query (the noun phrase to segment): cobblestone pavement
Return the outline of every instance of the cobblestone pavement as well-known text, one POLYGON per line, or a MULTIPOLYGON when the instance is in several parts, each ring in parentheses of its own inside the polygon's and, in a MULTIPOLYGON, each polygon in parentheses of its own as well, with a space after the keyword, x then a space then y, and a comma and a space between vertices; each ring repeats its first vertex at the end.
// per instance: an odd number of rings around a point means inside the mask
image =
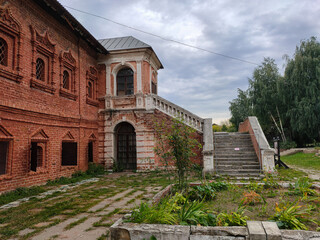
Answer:
MULTIPOLYGON (((18 233, 9 238, 4 239, 19 240, 39 240, 62 239, 67 240, 76 239, 97 240, 110 239, 109 232, 109 228, 114 222, 125 214, 131 211, 131 209, 137 206, 143 201, 148 201, 168 183, 161 183, 153 182, 149 184, 150 178, 142 174, 122 173, 108 175, 101 179, 95 179, 87 180, 81 183, 63 186, 49 192, 43 193, 36 197, 37 200, 28 199, 20 200, 13 203, 9 204, 0 211, 0 219, 2 214, 12 214, 11 211, 18 211, 20 208, 22 212, 28 203, 33 208, 27 210, 29 214, 34 214, 39 217, 37 214, 43 213, 45 209, 61 204, 66 204, 70 198, 71 203, 75 201, 79 202, 79 211, 77 212, 74 208, 66 209, 55 214, 43 221, 39 221, 35 224, 26 224, 27 228, 20 227, 18 233), (90 193, 96 194, 96 198, 91 198, 87 197, 90 193), (37 202, 38 204, 32 205, 32 200, 37 202), (80 201, 79 198, 85 199, 80 201)), ((0 224, 0 229, 6 227, 6 224, 0 224)))

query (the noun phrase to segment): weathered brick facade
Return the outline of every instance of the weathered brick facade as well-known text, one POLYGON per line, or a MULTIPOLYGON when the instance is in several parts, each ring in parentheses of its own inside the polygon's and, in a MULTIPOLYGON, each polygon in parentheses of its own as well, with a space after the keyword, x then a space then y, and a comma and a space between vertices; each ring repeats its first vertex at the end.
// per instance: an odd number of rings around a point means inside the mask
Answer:
MULTIPOLYGON (((119 40, 129 40, 138 44, 142 43, 142 47, 114 50, 110 50, 100 43, 82 26, 55 0, 13 0, 0 2, 0 192, 14 189, 20 187, 44 183, 48 180, 70 175, 78 170, 86 170, 90 161, 102 164, 110 170, 116 160, 125 164, 125 169, 144 170, 153 169, 162 165, 160 160, 154 153, 155 136, 153 128, 154 119, 169 119, 174 116, 182 117, 188 125, 198 130, 194 135, 202 142, 203 119, 157 96, 157 72, 162 65, 151 47, 131 37, 119 40)), ((200 149, 194 161, 202 164, 202 153, 200 149)))
MULTIPOLYGON (((68 176, 77 170, 86 170, 88 166, 88 143, 93 142, 93 160, 98 162, 98 113, 99 105, 105 105, 99 98, 105 94, 105 66, 99 66, 97 62, 99 51, 88 43, 84 38, 79 36, 41 6, 34 1, 28 0, 7 2, 1 5, 0 14, 0 38, 7 42, 7 62, 0 64, 0 139, 3 148, 7 148, 5 172, 0 175, 0 191, 13 189, 17 187, 38 184, 62 176, 68 176), (77 143, 77 165, 61 166, 62 142, 72 142, 77 143), (31 171, 31 149, 32 143, 37 143, 41 150, 36 171, 31 171), (42 59, 45 64, 43 75, 45 79, 37 79, 37 59, 42 59), (87 83, 91 77, 95 83, 93 97, 88 98, 87 83), (63 71, 69 71, 68 88, 63 86, 63 71)), ((1 153, 4 159, 5 149, 1 153)))

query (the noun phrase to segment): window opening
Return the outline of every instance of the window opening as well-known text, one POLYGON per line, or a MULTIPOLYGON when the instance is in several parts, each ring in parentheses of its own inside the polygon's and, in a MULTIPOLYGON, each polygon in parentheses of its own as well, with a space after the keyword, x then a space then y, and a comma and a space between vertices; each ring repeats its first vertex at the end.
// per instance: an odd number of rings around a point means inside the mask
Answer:
POLYGON ((75 142, 62 142, 62 166, 76 166, 77 164, 77 143, 75 142))
POLYGON ((45 81, 45 64, 43 60, 39 58, 36 61, 36 79, 40 80, 41 81, 45 81))
POLYGON ((0 39, 0 64, 6 66, 8 66, 8 46, 5 40, 1 38, 0 39))
POLYGON ((89 98, 93 98, 93 85, 91 81, 89 81, 88 84, 88 96, 89 98))
POLYGON ((7 141, 0 141, 0 175, 6 174, 7 162, 8 154, 9 142, 7 141))
POLYGON ((69 89, 70 76, 69 75, 68 71, 65 70, 63 73, 63 88, 65 89, 69 89))
POLYGON ((93 162, 93 142, 92 141, 88 143, 88 162, 93 162))
POLYGON ((129 95, 133 95, 134 93, 134 88, 133 73, 132 69, 128 68, 123 68, 125 69, 120 70, 117 75, 117 95, 120 96, 129 95))
POLYGON ((153 81, 152 84, 152 92, 153 94, 157 94, 157 83, 156 85, 153 81))

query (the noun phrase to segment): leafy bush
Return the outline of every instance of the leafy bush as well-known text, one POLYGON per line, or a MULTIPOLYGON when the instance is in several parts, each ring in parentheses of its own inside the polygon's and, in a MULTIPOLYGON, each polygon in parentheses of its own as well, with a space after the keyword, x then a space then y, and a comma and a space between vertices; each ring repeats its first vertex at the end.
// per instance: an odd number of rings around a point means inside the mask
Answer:
POLYGON ((0 205, 2 205, 15 201, 19 199, 36 195, 45 191, 45 190, 43 187, 39 186, 36 186, 28 188, 22 187, 16 189, 16 190, 5 193, 0 195, 0 205))
POLYGON ((139 223, 148 223, 153 224, 157 223, 164 224, 176 224, 177 222, 176 216, 171 212, 173 208, 168 208, 166 203, 161 203, 157 205, 150 206, 146 203, 141 203, 139 209, 134 210, 131 215, 130 221, 132 222, 139 223))
POLYGON ((266 174, 266 176, 263 180, 264 184, 264 188, 267 189, 276 189, 280 188, 280 186, 277 181, 277 180, 274 179, 273 175, 269 174, 266 174))
POLYGON ((211 187, 211 185, 207 184, 204 185, 194 186, 189 190, 188 194, 188 198, 191 200, 193 200, 208 201, 214 199, 216 195, 215 192, 214 188, 211 187))
POLYGON ((249 191, 251 192, 246 192, 243 194, 244 196, 242 200, 241 201, 242 204, 247 205, 254 205, 258 203, 261 203, 262 199, 262 197, 260 195, 253 191, 249 191))
POLYGON ((307 221, 306 219, 310 216, 310 212, 312 208, 313 207, 303 208, 303 206, 298 206, 298 201, 297 203, 293 202, 295 203, 288 203, 276 204, 275 209, 275 214, 270 219, 276 221, 279 228, 284 229, 303 230, 307 230, 307 227, 303 224, 305 223, 302 223, 307 221))
POLYGON ((263 189, 263 185, 253 182, 252 182, 244 187, 246 188, 246 189, 257 192, 257 193, 261 193, 262 189, 263 189))
POLYGON ((219 192, 219 191, 228 190, 229 186, 229 184, 225 182, 211 182, 210 181, 209 186, 212 188, 216 191, 219 192))
POLYGON ((293 141, 288 141, 284 142, 280 142, 280 149, 287 149, 296 148, 297 146, 297 144, 293 141))
POLYGON ((199 209, 203 208, 203 203, 198 201, 193 201, 190 203, 187 201, 186 200, 180 211, 178 214, 179 222, 181 225, 198 224, 200 219, 206 218, 205 217, 206 213, 199 209))
POLYGON ((89 163, 88 170, 87 169, 86 174, 92 176, 96 176, 105 174, 105 171, 104 166, 101 165, 96 163, 89 163))
POLYGON ((304 177, 303 178, 299 178, 295 183, 293 190, 290 191, 289 194, 297 195, 302 196, 314 196, 318 193, 314 190, 312 188, 311 190, 312 184, 309 179, 310 178, 304 177))
POLYGON ((173 212, 177 212, 181 210, 182 206, 184 205, 187 200, 181 193, 176 192, 175 195, 168 200, 166 200, 164 204, 168 205, 167 206, 167 208, 171 208, 173 212))
POLYGON ((241 207, 235 212, 231 212, 230 214, 226 213, 220 213, 217 217, 217 225, 220 226, 246 226, 246 221, 249 220, 249 217, 244 215, 244 209, 245 208, 241 207))

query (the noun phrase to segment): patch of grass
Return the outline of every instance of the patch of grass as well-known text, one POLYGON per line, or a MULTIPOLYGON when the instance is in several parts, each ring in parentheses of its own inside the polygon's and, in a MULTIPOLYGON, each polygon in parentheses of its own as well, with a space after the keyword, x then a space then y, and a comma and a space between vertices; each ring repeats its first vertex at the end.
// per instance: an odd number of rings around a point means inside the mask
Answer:
POLYGON ((304 153, 300 152, 292 155, 284 156, 281 157, 281 160, 290 165, 294 165, 298 167, 314 169, 315 170, 320 170, 320 157, 315 155, 315 153, 304 153))
POLYGON ((88 219, 88 217, 84 217, 80 219, 67 225, 64 229, 64 230, 68 230, 82 223, 88 219))
POLYGON ((289 168, 289 169, 282 168, 277 167, 278 175, 279 180, 286 181, 291 181, 298 178, 303 177, 308 175, 305 172, 289 168))
POLYGON ((33 186, 35 187, 25 188, 26 187, 17 188, 16 190, 5 193, 1 195, 0 196, 0 206, 17 200, 23 198, 32 196, 37 195, 45 191, 46 191, 44 187, 40 186, 33 186))

